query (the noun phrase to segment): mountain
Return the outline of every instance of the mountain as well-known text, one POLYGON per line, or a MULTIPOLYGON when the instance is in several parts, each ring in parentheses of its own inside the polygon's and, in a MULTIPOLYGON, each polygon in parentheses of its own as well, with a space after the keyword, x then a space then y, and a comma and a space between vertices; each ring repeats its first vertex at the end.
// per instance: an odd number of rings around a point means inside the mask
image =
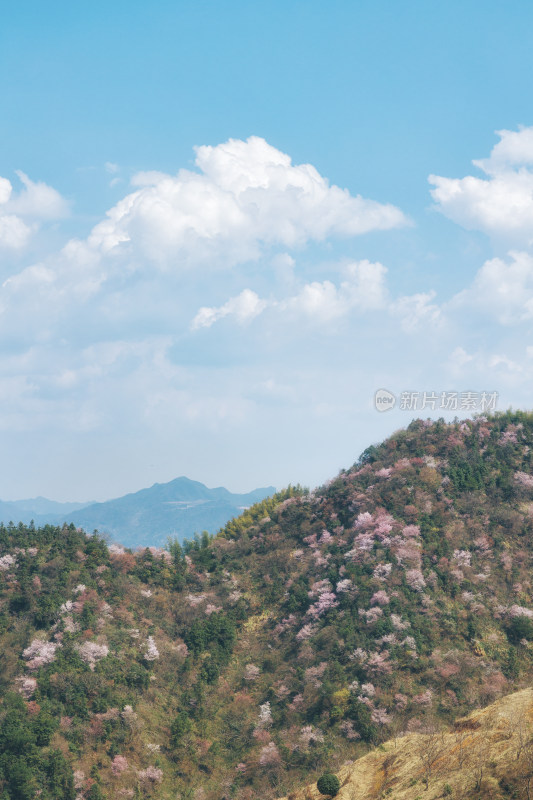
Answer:
POLYGON ((16 501, 0 501, 0 519, 6 523, 10 521, 21 521, 27 525, 32 519, 38 524, 55 523, 60 519, 90 504, 88 503, 63 503, 49 500, 40 496, 35 498, 16 501))
MULTIPOLYGON (((250 507, 215 536, 134 553, 70 526, 40 528, 0 526, 0 797, 64 800, 149 796, 160 799, 242 800, 302 797, 301 787, 374 751, 376 757, 405 733, 427 735, 532 684, 533 676, 533 414, 518 412, 451 423, 417 420, 379 445, 370 446, 355 464, 312 493, 293 486, 250 507)), ((497 772, 498 755, 488 756, 483 773, 500 784, 459 795, 449 774, 450 791, 431 774, 426 791, 423 775, 415 771, 411 796, 402 782, 404 797, 527 797, 527 787, 497 772)), ((494 730, 502 743, 531 739, 530 716, 516 735, 497 713, 494 730)), ((401 762, 382 761, 383 769, 400 770, 401 762)), ((384 798, 400 788, 383 786, 384 798)))
POLYGON ((97 530, 129 547, 164 545, 170 536, 182 541, 204 531, 214 534, 232 518, 240 515, 245 509, 275 492, 275 487, 260 488, 246 494, 233 494, 223 487, 210 489, 201 483, 182 476, 168 483, 153 486, 111 501, 96 503, 68 515, 68 521, 89 531, 97 530))
POLYGON ((62 504, 40 498, 12 503, 0 502, 0 519, 29 522, 33 519, 36 525, 72 523, 89 531, 97 530, 130 547, 164 545, 169 537, 175 537, 181 541, 205 530, 214 534, 234 517, 239 515, 243 510, 275 492, 275 487, 260 488, 246 494, 233 494, 223 487, 210 489, 201 483, 184 477, 180 477, 168 483, 155 484, 151 487, 107 502, 87 504, 62 504))

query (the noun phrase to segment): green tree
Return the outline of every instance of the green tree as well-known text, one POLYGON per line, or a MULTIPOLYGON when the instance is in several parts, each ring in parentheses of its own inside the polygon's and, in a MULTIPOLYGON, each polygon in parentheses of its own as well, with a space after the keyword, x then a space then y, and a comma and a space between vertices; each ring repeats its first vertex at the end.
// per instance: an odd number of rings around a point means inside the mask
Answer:
POLYGON ((320 793, 327 796, 334 797, 338 792, 340 788, 340 782, 336 775, 330 773, 326 773, 320 777, 317 782, 317 787, 320 793))

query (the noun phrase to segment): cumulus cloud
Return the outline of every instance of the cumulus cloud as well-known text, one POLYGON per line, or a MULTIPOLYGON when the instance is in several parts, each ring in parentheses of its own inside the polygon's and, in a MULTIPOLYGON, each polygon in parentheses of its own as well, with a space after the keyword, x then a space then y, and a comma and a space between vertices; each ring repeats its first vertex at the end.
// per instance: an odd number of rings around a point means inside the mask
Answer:
POLYGON ((398 319, 403 330, 411 333, 423 325, 434 327, 440 325, 444 318, 440 307, 433 302, 435 292, 422 293, 391 299, 386 283, 387 268, 379 262, 372 263, 366 260, 345 264, 344 279, 338 285, 331 280, 313 281, 302 285, 297 292, 281 300, 263 300, 249 288, 219 307, 202 307, 195 316, 191 325, 192 330, 209 326, 223 318, 233 314, 238 322, 248 322, 268 308, 281 315, 292 317, 308 318, 315 323, 322 324, 355 314, 382 311, 398 319))
POLYGON ((211 327, 214 323, 223 318, 230 315, 234 316, 239 323, 243 324, 251 320, 263 311, 267 307, 267 302, 259 298, 257 294, 249 289, 245 289, 238 296, 231 298, 223 305, 219 307, 202 307, 196 315, 191 325, 192 330, 211 327))
POLYGON ((64 218, 68 213, 68 205, 62 196, 53 188, 42 182, 34 182, 19 170, 17 174, 22 185, 21 191, 15 192, 11 182, 6 178, 0 176, 0 248, 11 250, 20 250, 26 246, 31 236, 39 227, 40 223, 64 218))
POLYGON ((497 131, 500 140, 493 149, 489 158, 472 162, 485 173, 486 177, 467 176, 461 179, 430 175, 428 180, 433 186, 431 194, 439 210, 450 219, 467 229, 478 230, 508 242, 513 246, 530 246, 533 242, 533 128, 523 128, 518 131, 497 131))
POLYGON ((107 212, 107 218, 94 228, 88 240, 89 246, 105 253, 118 252, 173 268, 209 263, 215 266, 226 266, 258 258, 268 246, 299 247, 311 241, 321 241, 331 236, 354 236, 371 231, 391 229, 408 224, 408 220, 397 207, 352 195, 346 190, 331 184, 310 164, 293 165, 289 156, 270 145, 263 138, 251 137, 245 141, 231 139, 222 145, 196 147, 196 164, 198 171, 181 170, 174 176, 158 172, 139 173, 132 181, 137 190, 129 194, 107 212))
POLYGON ((494 258, 486 261, 476 275, 471 286, 456 295, 450 305, 451 309, 469 307, 494 316, 502 325, 513 325, 533 317, 533 257, 527 253, 511 251, 506 259, 494 258))
POLYGON ((435 297, 435 292, 431 291, 424 293, 417 293, 413 295, 400 297, 390 305, 390 309, 393 314, 399 318, 402 329, 408 332, 414 332, 424 325, 432 327, 437 326, 443 322, 443 317, 442 312, 438 305, 432 302, 435 297))
POLYGON ((323 322, 344 316, 353 310, 367 311, 385 307, 387 300, 387 292, 385 280, 386 268, 381 264, 365 260, 350 263, 344 267, 345 279, 339 286, 328 280, 311 282, 303 285, 296 294, 282 300, 261 300, 253 290, 246 289, 239 295, 227 301, 222 307, 202 307, 195 316, 191 325, 192 330, 204 327, 209 327, 219 320, 233 314, 239 323, 248 322, 269 307, 281 313, 290 312, 299 316, 308 316, 319 322, 323 322))
POLYGON ((330 281, 326 280, 322 282, 315 281, 305 285, 298 293, 281 304, 281 308, 301 313, 322 321, 341 317, 354 310, 367 311, 384 308, 387 302, 386 275, 387 269, 379 262, 374 263, 365 260, 357 262, 352 262, 345 267, 345 278, 338 287, 330 281))

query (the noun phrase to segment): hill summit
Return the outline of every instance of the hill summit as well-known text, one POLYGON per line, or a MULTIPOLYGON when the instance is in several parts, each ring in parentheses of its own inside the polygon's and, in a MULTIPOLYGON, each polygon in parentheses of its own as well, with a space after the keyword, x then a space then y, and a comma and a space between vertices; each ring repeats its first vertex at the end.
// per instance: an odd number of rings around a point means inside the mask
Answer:
POLYGON ((215 536, 135 553, 74 528, 0 527, 0 652, 2 657, 0 723, 0 784, 6 800, 37 797, 64 800, 146 796, 203 800, 274 798, 291 792, 390 739, 444 725, 532 682, 533 603, 531 573, 533 526, 533 415, 519 412, 454 422, 419 420, 364 453, 354 465, 313 493, 294 486, 252 506, 215 536))

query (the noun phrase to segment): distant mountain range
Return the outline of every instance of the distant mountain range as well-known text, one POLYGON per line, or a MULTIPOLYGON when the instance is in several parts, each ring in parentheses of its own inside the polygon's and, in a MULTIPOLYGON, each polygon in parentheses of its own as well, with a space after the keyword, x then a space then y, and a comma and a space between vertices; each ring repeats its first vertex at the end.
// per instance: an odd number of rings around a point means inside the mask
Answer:
POLYGON ((149 488, 101 503, 59 503, 42 497, 12 502, 0 501, 0 519, 6 524, 11 521, 28 524, 32 519, 38 527, 47 524, 60 525, 64 522, 71 523, 90 532, 94 530, 107 534, 115 541, 129 547, 164 545, 169 537, 174 537, 181 541, 205 530, 213 534, 245 509, 275 492, 275 487, 259 488, 245 494, 234 494, 222 487, 210 489, 203 484, 183 476, 164 484, 155 484, 149 488))

